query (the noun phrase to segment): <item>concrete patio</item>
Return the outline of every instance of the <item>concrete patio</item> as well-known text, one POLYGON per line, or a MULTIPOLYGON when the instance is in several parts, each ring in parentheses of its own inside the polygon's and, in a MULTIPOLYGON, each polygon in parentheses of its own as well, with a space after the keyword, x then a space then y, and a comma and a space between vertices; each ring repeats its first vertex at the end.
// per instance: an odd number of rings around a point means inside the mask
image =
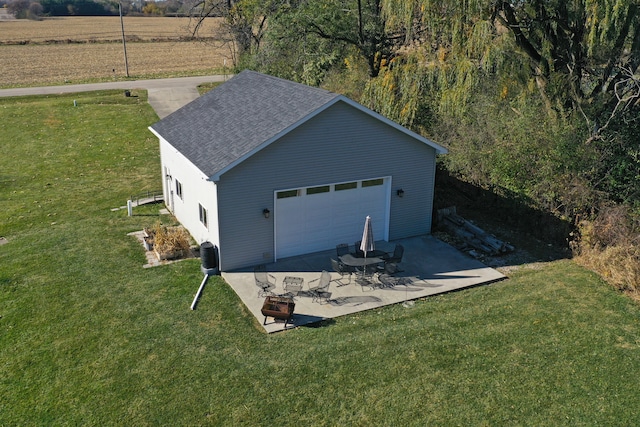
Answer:
MULTIPOLYGON (((266 266, 267 271, 275 277, 276 288, 272 290, 275 295, 285 294, 283 279, 287 276, 296 276, 304 279, 303 289, 295 297, 295 311, 292 321, 287 325, 287 329, 310 324, 324 320, 397 303, 496 281, 507 277, 499 272, 460 252, 456 249, 432 236, 423 236, 390 242, 376 242, 376 249, 392 252, 396 243, 401 243, 405 248, 404 257, 400 267, 403 271, 394 275, 397 279, 397 284, 393 286, 362 286, 352 277, 350 281, 346 276, 342 281, 347 285, 339 286, 340 275, 332 270, 330 258, 336 259, 336 251, 332 250, 283 259, 266 266), (332 280, 329 289, 330 296, 327 302, 314 301, 308 289, 318 283, 312 281, 319 278, 323 270, 331 272, 332 280)), ((254 279, 253 268, 240 271, 223 272, 222 276, 238 295, 246 306, 262 325, 264 320, 261 310, 265 298, 259 295, 259 290, 254 279)), ((272 318, 268 318, 264 330, 269 333, 284 330, 284 321, 276 321, 272 318)))

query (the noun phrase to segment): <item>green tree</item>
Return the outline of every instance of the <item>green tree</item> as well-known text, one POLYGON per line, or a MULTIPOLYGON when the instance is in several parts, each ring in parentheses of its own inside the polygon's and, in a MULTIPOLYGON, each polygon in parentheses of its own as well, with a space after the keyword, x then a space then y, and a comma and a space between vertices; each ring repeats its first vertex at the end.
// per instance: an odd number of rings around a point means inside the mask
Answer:
POLYGON ((312 38, 318 38, 329 41, 334 44, 341 44, 355 48, 367 62, 370 76, 375 78, 379 73, 382 62, 389 59, 393 52, 393 44, 394 36, 388 33, 388 29, 380 0, 358 0, 352 1, 331 0, 322 2, 314 1, 302 2, 295 12, 294 24, 307 39, 312 38))
MULTIPOLYGON (((364 99, 373 108, 414 129, 427 133, 431 123, 444 123, 466 129, 465 134, 468 138, 472 127, 484 143, 466 146, 457 140, 458 149, 452 149, 449 157, 468 156, 484 144, 493 159, 491 163, 478 167, 469 162, 465 174, 477 176, 482 173, 484 182, 494 181, 520 191, 528 191, 553 200, 556 189, 543 196, 535 179, 587 180, 591 189, 605 190, 615 199, 638 197, 631 180, 639 168, 633 118, 640 114, 640 87, 637 72, 640 61, 640 20, 637 1, 621 0, 612 1, 596 0, 556 1, 526 0, 515 2, 491 1, 414 1, 386 0, 383 5, 387 22, 406 27, 415 45, 403 58, 396 58, 383 68, 378 78, 370 80, 364 99), (499 127, 508 131, 487 134, 480 119, 486 109, 502 119, 499 127), (541 125, 550 135, 561 131, 563 137, 546 138, 537 131, 541 125), (480 91, 485 95, 484 109, 476 109, 480 91), (523 117, 537 117, 537 121, 524 121, 523 117)), ((559 199, 558 205, 574 203, 559 199)))
MULTIPOLYGON (((600 126, 614 113, 620 111, 620 99, 628 106, 636 102, 634 83, 628 77, 640 66, 640 14, 637 0, 577 0, 568 2, 564 0, 524 0, 516 2, 489 0, 445 0, 438 2, 427 0, 384 0, 382 5, 387 22, 394 26, 406 28, 407 37, 416 40, 426 66, 440 69, 448 74, 446 90, 452 95, 469 92, 472 85, 479 82, 477 71, 490 71, 499 79, 517 72, 517 80, 525 85, 534 82, 550 114, 564 114, 567 109, 580 111, 590 129, 596 123, 600 126)), ((464 97, 453 96, 454 104, 464 106, 464 97)))
POLYGON ((325 58, 335 58, 337 53, 342 59, 359 55, 367 63, 369 77, 376 77, 380 73, 381 67, 397 54, 400 49, 407 44, 408 37, 405 27, 392 25, 387 20, 381 0, 305 0, 297 2, 288 2, 273 15, 269 25, 269 39, 275 49, 268 59, 277 61, 278 55, 289 56, 279 45, 286 40, 291 49, 305 53, 305 64, 311 64, 308 53, 311 52, 319 58, 318 64, 322 63, 321 69, 328 63, 340 64, 341 60, 327 62, 325 58))
POLYGON ((620 111, 619 101, 624 99, 629 106, 637 100, 636 91, 634 82, 624 70, 630 70, 631 76, 640 64, 640 16, 637 2, 626 0, 587 0, 566 2, 562 0, 548 1, 535 0, 515 4, 519 7, 504 1, 495 2, 492 6, 492 19, 494 23, 508 29, 513 34, 516 45, 526 56, 541 93, 551 106, 554 101, 581 111, 589 126, 596 124, 604 118, 620 111))

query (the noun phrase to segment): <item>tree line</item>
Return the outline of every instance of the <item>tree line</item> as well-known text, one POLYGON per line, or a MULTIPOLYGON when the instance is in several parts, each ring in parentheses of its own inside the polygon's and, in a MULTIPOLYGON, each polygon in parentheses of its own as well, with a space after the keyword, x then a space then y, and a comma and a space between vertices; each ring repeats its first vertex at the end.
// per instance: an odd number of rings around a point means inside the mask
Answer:
POLYGON ((111 3, 89 0, 10 0, 6 3, 7 11, 19 19, 31 19, 36 20, 40 19, 44 16, 106 16, 118 14, 118 3, 111 3))
POLYGON ((190 7, 193 17, 224 16, 226 24, 225 33, 216 36, 233 46, 237 68, 250 68, 313 85, 320 85, 345 94, 392 119, 448 147, 451 152, 440 160, 440 167, 460 179, 499 194, 510 195, 571 225, 575 230, 570 242, 577 255, 601 255, 606 248, 625 246, 626 260, 631 267, 627 282, 640 282, 639 226, 640 222, 640 11, 639 0, 522 0, 509 2, 496 0, 322 0, 199 0, 190 7))
POLYGON ((47 16, 107 16, 118 15, 120 6, 124 15, 177 16, 175 15, 187 16, 190 6, 179 0, 154 1, 132 0, 124 0, 120 1, 112 0, 0 0, 0 7, 6 5, 8 12, 20 19, 40 19, 47 16))

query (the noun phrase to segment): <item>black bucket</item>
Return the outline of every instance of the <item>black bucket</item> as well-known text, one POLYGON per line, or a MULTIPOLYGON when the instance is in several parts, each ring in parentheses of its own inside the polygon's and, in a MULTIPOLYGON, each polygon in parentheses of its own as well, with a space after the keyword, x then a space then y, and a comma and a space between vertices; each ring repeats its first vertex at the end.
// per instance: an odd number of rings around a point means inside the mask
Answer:
POLYGON ((218 267, 217 251, 215 246, 210 242, 203 242, 200 246, 200 252, 202 267, 205 269, 214 269, 218 267))

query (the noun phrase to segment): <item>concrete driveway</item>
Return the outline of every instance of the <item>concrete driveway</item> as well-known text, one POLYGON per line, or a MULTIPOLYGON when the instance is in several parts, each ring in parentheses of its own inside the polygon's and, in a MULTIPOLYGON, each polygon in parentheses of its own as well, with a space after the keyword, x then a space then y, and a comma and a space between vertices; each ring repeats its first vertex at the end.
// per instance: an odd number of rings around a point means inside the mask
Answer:
POLYGON ((204 83, 217 82, 222 82, 228 79, 232 75, 212 75, 203 76, 157 79, 120 81, 100 83, 69 85, 37 87, 0 89, 0 97, 7 97, 86 92, 90 91, 118 89, 125 90, 142 89, 148 91, 148 101, 161 119, 195 99, 199 96, 197 86, 204 83))
MULTIPOLYGON (((285 276, 301 277, 304 281, 302 289, 295 297, 296 305, 293 320, 286 328, 308 325, 315 322, 393 304, 502 280, 505 276, 432 236, 428 235, 391 242, 377 242, 375 247, 392 253, 396 243, 402 244, 405 249, 403 260, 400 266, 403 271, 394 275, 393 279, 385 284, 375 279, 369 285, 363 286, 353 278, 341 280, 347 285, 340 286, 340 275, 332 271, 330 259, 336 257, 336 250, 321 252, 284 259, 266 266, 267 271, 275 278, 275 287, 272 291, 275 295, 286 294, 283 284, 285 276), (317 284, 314 280, 319 278, 323 270, 331 272, 332 278, 327 301, 313 301, 309 288, 317 284)), ((259 289, 256 285, 252 268, 240 271, 223 272, 222 276, 238 295, 246 306, 262 325, 265 317, 260 313, 265 296, 259 296, 259 289)), ((284 330, 284 322, 268 318, 264 330, 269 333, 284 330)))

